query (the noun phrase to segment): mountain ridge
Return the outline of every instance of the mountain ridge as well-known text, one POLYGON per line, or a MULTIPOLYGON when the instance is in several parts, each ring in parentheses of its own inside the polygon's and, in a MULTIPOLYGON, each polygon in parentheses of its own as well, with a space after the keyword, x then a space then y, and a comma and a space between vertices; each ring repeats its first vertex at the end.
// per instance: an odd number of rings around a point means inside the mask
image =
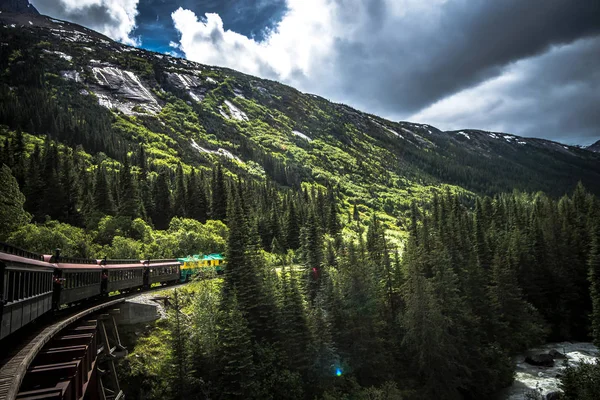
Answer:
MULTIPOLYGON (((430 125, 401 121, 389 121, 342 104, 332 103, 317 95, 302 93, 290 86, 244 74, 231 69, 210 66, 117 43, 103 35, 78 25, 44 16, 2 13, 0 17, 4 53, 3 64, 7 69, 1 79, 7 104, 19 104, 27 96, 29 81, 16 82, 14 76, 22 73, 16 65, 36 65, 48 88, 59 91, 72 102, 85 104, 113 121, 107 131, 118 140, 134 147, 143 143, 162 148, 155 152, 156 160, 174 166, 176 158, 189 165, 208 165, 218 160, 229 163, 232 170, 248 172, 289 185, 304 181, 344 183, 350 197, 371 193, 378 208, 384 208, 388 200, 395 204, 389 209, 398 210, 398 196, 417 193, 420 186, 457 185, 478 194, 492 194, 513 190, 533 191, 542 190, 557 196, 569 192, 580 179, 593 191, 600 178, 599 157, 593 152, 548 140, 473 129, 444 132, 430 125), (295 178, 276 178, 272 165, 282 164, 295 178), (186 122, 172 120, 172 113, 186 122)), ((26 111, 11 108, 0 122, 10 127, 28 130, 15 116, 26 111)), ((83 138, 69 138, 71 145, 78 145, 83 138)), ((39 134, 44 130, 33 127, 29 133, 39 134)))

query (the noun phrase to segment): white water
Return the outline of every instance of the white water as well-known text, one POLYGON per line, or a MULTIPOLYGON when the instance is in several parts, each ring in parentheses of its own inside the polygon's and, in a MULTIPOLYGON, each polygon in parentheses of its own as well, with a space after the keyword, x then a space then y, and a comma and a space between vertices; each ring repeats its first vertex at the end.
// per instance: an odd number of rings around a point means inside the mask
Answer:
MULTIPOLYGON (((526 400, 525 394, 533 390, 539 389, 542 395, 559 390, 559 386, 560 381, 557 375, 563 373, 565 359, 555 359, 555 363, 554 367, 538 367, 525 363, 526 354, 515 357, 516 369, 515 380, 511 386, 503 390, 499 393, 498 400, 526 400)), ((559 343, 551 343, 531 350, 527 353, 533 354, 546 353, 554 349, 565 355, 570 366, 585 362, 590 363, 599 357, 598 349, 593 344, 584 342, 561 342, 559 343)))

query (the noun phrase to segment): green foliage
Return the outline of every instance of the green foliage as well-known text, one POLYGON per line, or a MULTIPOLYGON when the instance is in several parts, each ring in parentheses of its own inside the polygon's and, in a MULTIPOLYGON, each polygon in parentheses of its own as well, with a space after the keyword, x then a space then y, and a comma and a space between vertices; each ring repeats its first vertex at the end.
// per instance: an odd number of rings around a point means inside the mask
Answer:
POLYGON ((19 247, 42 254, 52 254, 54 249, 60 248, 62 254, 70 257, 91 258, 98 253, 97 246, 93 245, 89 234, 82 229, 54 221, 49 221, 44 224, 27 224, 20 227, 10 236, 9 242, 19 247))
POLYGON ((592 400, 597 399, 600 388, 600 363, 598 360, 594 363, 583 363, 575 367, 569 366, 565 369, 564 374, 561 378, 560 388, 564 391, 560 398, 564 400, 592 400))
POLYGON ((29 221, 31 217, 23 208, 25 201, 25 196, 20 192, 17 181, 12 175, 10 168, 3 164, 0 168, 0 186, 2 189, 0 192, 0 240, 5 240, 11 232, 18 228, 29 221))

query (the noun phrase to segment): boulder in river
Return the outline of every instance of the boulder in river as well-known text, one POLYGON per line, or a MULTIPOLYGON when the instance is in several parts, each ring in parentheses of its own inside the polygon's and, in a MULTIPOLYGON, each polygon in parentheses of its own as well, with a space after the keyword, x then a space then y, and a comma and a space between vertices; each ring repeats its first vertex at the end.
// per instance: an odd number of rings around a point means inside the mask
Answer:
POLYGON ((554 359, 552 355, 548 354, 535 354, 526 357, 525 362, 531 365, 545 367, 553 367, 554 365, 554 359))
POLYGON ((548 354, 552 356, 555 359, 564 359, 567 357, 556 349, 551 349, 548 354))

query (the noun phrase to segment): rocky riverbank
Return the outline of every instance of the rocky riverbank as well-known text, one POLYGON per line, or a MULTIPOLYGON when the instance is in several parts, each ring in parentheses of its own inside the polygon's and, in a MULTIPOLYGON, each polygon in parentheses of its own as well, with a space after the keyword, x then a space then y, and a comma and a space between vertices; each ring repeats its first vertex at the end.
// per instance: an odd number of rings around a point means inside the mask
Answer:
POLYGON ((537 390, 544 398, 552 399, 554 393, 559 391, 560 376, 565 367, 565 363, 576 365, 583 362, 592 362, 599 357, 598 349, 593 344, 584 342, 562 342, 558 343, 550 343, 531 350, 526 353, 515 358, 516 368, 515 380, 511 386, 501 391, 497 397, 498 400, 527 400, 527 394, 537 390))

